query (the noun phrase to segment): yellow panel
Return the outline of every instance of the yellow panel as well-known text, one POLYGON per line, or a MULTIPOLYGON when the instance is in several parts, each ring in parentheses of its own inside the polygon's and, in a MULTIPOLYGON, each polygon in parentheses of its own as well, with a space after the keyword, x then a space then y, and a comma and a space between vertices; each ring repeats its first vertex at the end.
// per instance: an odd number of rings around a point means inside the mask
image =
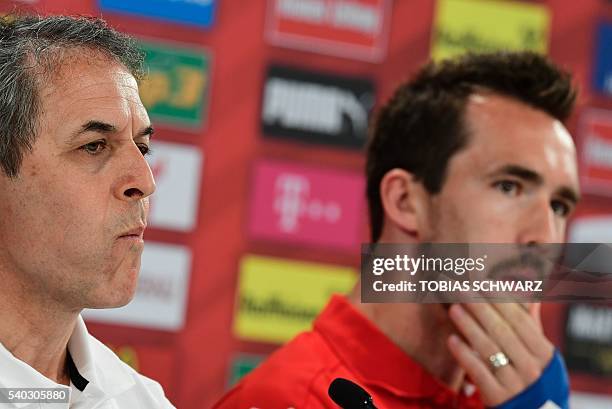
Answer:
POLYGON ((333 293, 346 293, 352 289, 356 282, 357 272, 352 268, 249 255, 244 258, 241 263, 239 276, 236 312, 234 323, 234 331, 237 336, 246 340, 280 343, 290 340, 298 333, 309 329, 313 320, 327 303, 333 293))
POLYGON ((520 3, 511 1, 469 0, 438 0, 437 8, 432 36, 432 58, 437 60, 450 57, 470 51, 525 50, 531 50, 545 54, 548 48, 548 41, 550 18, 548 9, 544 5, 520 3))

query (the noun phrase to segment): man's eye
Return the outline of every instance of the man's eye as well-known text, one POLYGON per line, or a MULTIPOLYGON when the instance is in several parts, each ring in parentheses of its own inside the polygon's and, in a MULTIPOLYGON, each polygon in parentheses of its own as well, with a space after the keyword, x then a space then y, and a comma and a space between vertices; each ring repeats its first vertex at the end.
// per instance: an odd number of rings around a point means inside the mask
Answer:
POLYGON ((137 145, 143 156, 149 155, 151 152, 151 150, 149 146, 145 144, 139 144, 137 145))
POLYGON ((551 202, 551 207, 556 215, 563 217, 567 217, 570 212, 570 206, 563 202, 561 201, 555 200, 551 202))
POLYGON ((91 142, 84 145, 79 148, 80 149, 91 155, 96 155, 102 152, 107 146, 106 141, 102 140, 98 140, 98 141, 91 142))
POLYGON ((513 196, 519 194, 521 190, 521 187, 519 183, 513 181, 507 180, 503 180, 505 181, 500 181, 495 183, 494 185, 498 190, 507 195, 511 195, 513 196))

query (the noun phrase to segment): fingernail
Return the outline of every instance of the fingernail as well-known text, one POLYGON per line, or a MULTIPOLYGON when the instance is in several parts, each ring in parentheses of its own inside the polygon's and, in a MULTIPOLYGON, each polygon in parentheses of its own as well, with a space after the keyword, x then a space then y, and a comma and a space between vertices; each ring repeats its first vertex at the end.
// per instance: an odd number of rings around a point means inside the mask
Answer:
POLYGON ((458 317, 462 316, 464 313, 464 311, 462 307, 458 304, 454 304, 450 309, 452 314, 456 315, 458 317))

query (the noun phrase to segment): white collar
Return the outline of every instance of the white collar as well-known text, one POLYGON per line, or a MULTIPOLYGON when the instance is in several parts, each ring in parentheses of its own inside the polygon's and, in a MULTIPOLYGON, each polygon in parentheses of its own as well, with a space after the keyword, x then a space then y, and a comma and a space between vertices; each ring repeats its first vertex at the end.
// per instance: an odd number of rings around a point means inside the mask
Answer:
MULTIPOLYGON (((134 386, 135 380, 129 368, 123 364, 115 354, 107 347, 88 333, 83 318, 79 315, 72 334, 68 343, 68 348, 78 373, 89 382, 83 392, 90 399, 98 400, 111 398, 134 386)), ((24 362, 18 359, 0 343, 0 387, 11 388, 65 388, 70 391, 68 386, 58 384, 41 374, 24 362)), ((19 409, 29 404, 15 404, 19 409)))
MULTIPOLYGON (((24 362, 16 358, 0 342, 0 387, 5 388, 65 388, 68 394, 69 388, 64 385, 60 385, 52 381, 38 372, 24 362)), ((18 408, 27 407, 30 403, 13 403, 18 408)))

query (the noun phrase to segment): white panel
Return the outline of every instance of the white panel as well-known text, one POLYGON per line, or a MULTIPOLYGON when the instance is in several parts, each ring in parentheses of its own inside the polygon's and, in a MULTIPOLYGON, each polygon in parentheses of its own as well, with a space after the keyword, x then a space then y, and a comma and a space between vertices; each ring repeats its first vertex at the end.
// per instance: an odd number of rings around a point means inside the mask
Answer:
POLYGON ((140 327, 173 331, 179 330, 184 326, 191 261, 191 253, 187 247, 175 245, 146 242, 142 258, 141 269, 136 293, 133 300, 126 306, 114 309, 91 309, 83 311, 83 317, 88 320, 114 324, 123 324, 140 327))
POLYGON ((180 231, 192 231, 196 226, 202 162, 202 154, 197 147, 187 145, 156 141, 152 141, 152 155, 148 156, 148 160, 154 175, 157 187, 155 192, 151 198, 151 207, 148 221, 150 226, 164 229, 180 231))

